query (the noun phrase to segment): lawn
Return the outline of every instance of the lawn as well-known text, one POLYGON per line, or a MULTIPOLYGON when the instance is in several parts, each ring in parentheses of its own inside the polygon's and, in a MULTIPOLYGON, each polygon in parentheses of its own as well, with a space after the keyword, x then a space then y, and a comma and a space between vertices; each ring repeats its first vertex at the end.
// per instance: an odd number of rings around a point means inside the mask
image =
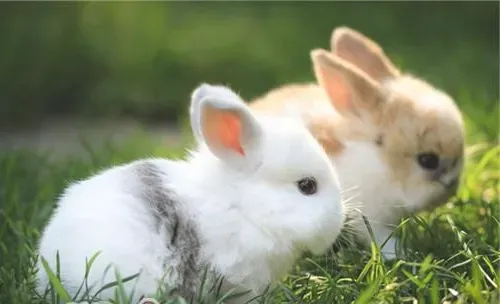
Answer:
MULTIPOLYGON (((498 42, 497 36, 480 34, 494 32, 488 24, 482 27, 480 14, 469 14, 465 22, 458 14, 433 13, 426 22, 420 22, 417 12, 407 10, 405 4, 398 4, 406 14, 388 14, 384 22, 367 21, 372 11, 336 10, 342 22, 358 19, 358 28, 368 31, 370 22, 378 26, 372 31, 385 32, 383 44, 393 43, 388 51, 397 63, 449 91, 456 99, 465 116, 468 143, 466 168, 458 194, 440 208, 405 219, 397 231, 406 258, 395 261, 385 261, 375 246, 367 250, 352 246, 314 258, 304 256, 297 264, 293 272, 282 280, 277 289, 270 291, 262 301, 270 303, 500 303, 500 206, 499 202, 500 150, 498 144, 498 42), (435 27, 443 18, 456 19, 452 26, 435 27), (415 13, 414 21, 404 17, 415 13), (394 25, 404 23, 404 31, 394 25)), ((185 144, 180 147, 168 147, 152 140, 144 133, 139 132, 121 147, 110 145, 97 150, 88 145, 86 157, 76 156, 55 162, 47 160, 50 154, 30 151, 0 152, 0 303, 46 303, 34 291, 34 264, 40 229, 46 224, 59 194, 72 180, 84 178, 102 168, 149 156, 180 157, 192 140, 187 132, 185 144)), ((169 78, 156 82, 144 76, 140 92, 153 92, 150 104, 139 104, 155 114, 163 106, 168 113, 171 105, 163 105, 165 83, 176 89, 172 98, 176 100, 175 108, 183 103, 181 96, 188 98, 191 84, 202 80, 228 82, 236 89, 244 87, 245 96, 260 93, 270 86, 292 79, 311 79, 307 50, 318 45, 325 47, 332 27, 325 16, 330 13, 319 4, 303 12, 302 24, 295 18, 282 18, 283 26, 272 26, 278 11, 285 15, 292 12, 274 3, 273 15, 258 12, 275 32, 262 30, 262 35, 246 35, 251 23, 255 18, 234 17, 235 30, 245 34, 221 35, 225 39, 245 38, 244 45, 238 48, 254 55, 253 61, 234 78, 233 69, 226 68, 240 62, 240 56, 216 53, 217 48, 206 47, 215 54, 208 54, 205 59, 196 51, 187 52, 184 48, 197 44, 196 37, 204 37, 204 31, 219 31, 218 27, 177 27, 180 44, 171 44, 177 49, 166 54, 182 54, 182 61, 193 66, 183 74, 157 73, 169 78), (272 46, 292 49, 301 55, 275 58, 272 46), (326 21, 307 28, 311 11, 324 12, 326 21), (284 32, 283 43, 272 43, 263 38, 284 32), (305 31, 316 28, 318 33, 309 37, 305 31), (259 79, 261 83, 250 83, 248 79, 259 79), (206 65, 193 59, 210 61, 206 65)), ((36 102, 37 90, 19 90, 10 84, 2 87, 13 89, 2 92, 12 103, 10 110, 1 111, 6 122, 8 117, 15 123, 28 107, 26 102, 36 102)), ((118 100, 134 91, 126 82, 110 82, 102 86, 119 93, 101 93, 111 100, 118 100)), ((18 85, 29 70, 12 68, 19 74, 3 78, 14 79, 18 85)), ((62 78, 47 77, 47 84, 63 84, 66 73, 53 73, 62 78)), ((213 14, 204 17, 217 19, 217 14, 227 14, 214 8, 213 14)), ((65 291, 55 288, 53 293, 64 299, 65 291)), ((59 60, 62 67, 75 61, 68 55, 67 61, 59 60)), ((200 11, 185 10, 186 15, 206 14, 200 11)), ((127 75, 136 83, 136 69, 127 75)), ((109 106, 109 113, 117 110, 105 101, 100 106, 109 106)), ((70 76, 81 77, 88 75, 69 71, 70 76)), ((33 60, 34 56, 21 56, 20 61, 33 60)), ((165 303, 184 303, 179 299, 169 299, 165 303)), ((59 101, 47 92, 45 99, 59 101)), ((69 97, 61 93, 61 105, 69 97)), ((40 51, 33 47, 24 47, 26 51, 40 51)), ((485 3, 481 12, 490 12, 485 3)), ((122 75, 122 69, 116 68, 116 75, 122 75)), ((55 87, 50 92, 65 92, 55 87)), ((39 114, 25 115, 26 120, 39 114)), ((154 74, 143 73, 155 79, 154 74)), ((164 56, 168 60, 177 56, 164 56)), ((223 21, 219 28, 226 28, 223 21)))
MULTIPOLYGON (((500 158, 500 148, 483 143, 476 143, 468 148, 469 161, 460 191, 449 203, 430 213, 420 214, 404 221, 397 233, 401 235, 407 254, 405 259, 394 262, 384 261, 374 246, 371 251, 352 247, 314 259, 304 257, 291 275, 283 280, 279 287, 268 295, 269 303, 297 302, 302 303, 444 303, 498 303, 500 296, 497 286, 500 282, 499 206, 498 189, 500 158)), ((48 162, 45 155, 24 151, 4 153, 0 156, 0 199, 2 203, 0 214, 0 303, 30 303, 43 301, 33 293, 33 267, 36 245, 40 229, 46 223, 58 194, 72 180, 85 177, 101 168, 146 156, 180 156, 183 152, 182 148, 168 149, 147 139, 145 135, 138 134, 136 138, 119 149, 109 146, 97 151, 88 150, 88 158, 75 158, 57 162, 48 162)))

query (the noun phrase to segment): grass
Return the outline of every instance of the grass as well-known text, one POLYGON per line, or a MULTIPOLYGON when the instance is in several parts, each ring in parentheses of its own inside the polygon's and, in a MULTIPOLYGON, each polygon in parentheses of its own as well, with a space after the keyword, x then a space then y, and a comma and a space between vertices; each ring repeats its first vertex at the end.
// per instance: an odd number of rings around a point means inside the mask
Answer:
MULTIPOLYGON (((406 252, 405 258, 394 261, 385 261, 375 246, 368 250, 352 247, 314 259, 306 256, 298 262, 294 271, 280 283, 278 287, 267 294, 266 303, 449 303, 498 303, 500 299, 499 287, 500 281, 499 189, 500 147, 483 144, 476 144, 469 147, 469 157, 463 182, 458 194, 445 205, 429 213, 421 213, 404 221, 397 232, 401 237, 401 246, 406 252)), ((47 155, 24 151, 0 154, 0 303, 43 303, 42 299, 34 294, 34 270, 35 252, 40 229, 47 221, 59 193, 72 180, 85 177, 101 168, 146 156, 173 156, 182 154, 182 149, 166 149, 140 135, 118 150, 110 145, 98 151, 90 150, 86 159, 72 158, 55 163, 47 161, 47 155)), ((54 273, 54 292, 62 300, 67 296, 57 280, 56 269, 54 273)), ((182 299, 171 299, 164 303, 184 303, 182 299)))

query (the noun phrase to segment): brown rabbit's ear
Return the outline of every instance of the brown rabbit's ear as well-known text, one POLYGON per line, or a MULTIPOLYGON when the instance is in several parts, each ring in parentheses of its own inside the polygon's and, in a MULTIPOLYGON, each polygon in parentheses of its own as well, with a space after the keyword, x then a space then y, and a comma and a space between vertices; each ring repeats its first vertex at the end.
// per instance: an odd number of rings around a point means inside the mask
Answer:
POLYGON ((396 77, 400 75, 400 72, 387 56, 379 45, 369 38, 358 32, 350 28, 343 26, 334 29, 331 38, 331 51, 340 57, 352 63, 368 74, 374 79, 380 82, 384 79, 396 77))
POLYGON ((359 110, 370 110, 377 106, 381 99, 381 88, 379 84, 365 73, 351 63, 323 49, 316 49, 311 51, 310 55, 313 63, 314 70, 318 83, 325 91, 337 111, 342 115, 359 115, 359 110))

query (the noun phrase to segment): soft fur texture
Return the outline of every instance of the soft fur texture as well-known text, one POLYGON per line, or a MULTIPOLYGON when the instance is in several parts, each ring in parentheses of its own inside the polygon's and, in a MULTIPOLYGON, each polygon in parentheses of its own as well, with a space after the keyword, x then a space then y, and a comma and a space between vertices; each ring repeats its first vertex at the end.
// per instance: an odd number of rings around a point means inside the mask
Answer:
MULTIPOLYGON (((248 297, 255 296, 286 273, 300 254, 308 250, 318 254, 328 249, 340 232, 344 221, 344 209, 335 172, 325 152, 304 127, 292 119, 272 119, 254 116, 239 96, 226 87, 202 85, 193 93, 190 112, 192 129, 200 145, 186 160, 144 159, 105 170, 85 180, 73 183, 63 193, 52 216, 41 237, 39 251, 54 272, 56 268, 56 252, 59 252, 61 276, 64 287, 74 296, 84 278, 86 260, 101 251, 90 270, 88 281, 92 293, 104 284, 116 280, 113 267, 104 275, 106 267, 112 263, 120 273, 122 278, 140 272, 138 279, 125 283, 127 293, 134 291, 135 304, 140 296, 153 294, 161 284, 177 288, 179 293, 189 299, 199 287, 201 273, 208 267, 211 274, 224 276, 226 284, 223 289, 234 288, 253 291, 248 297), (311 195, 303 195, 296 183, 306 177, 314 177, 317 182, 317 192, 311 195)), ((50 282, 39 260, 38 289, 42 293, 50 282)), ((99 296, 105 299, 113 296, 114 289, 107 289, 99 296)))
MULTIPOLYGON (((358 195, 354 201, 360 203, 359 208, 370 221, 379 245, 388 238, 383 251, 389 259, 395 257, 396 242, 394 238, 388 239, 394 228, 404 214, 433 208, 442 204, 455 193, 463 165, 464 143, 464 128, 461 113, 450 96, 421 79, 399 71, 386 55, 380 46, 362 34, 346 27, 338 27, 332 33, 332 51, 317 49, 310 53, 318 84, 290 84, 273 90, 249 104, 253 110, 270 115, 302 118, 315 138, 320 142, 337 168, 342 188, 358 195), (417 162, 418 153, 434 152, 440 157, 440 167, 435 170, 424 169, 417 162)), ((351 214, 355 218, 354 229, 364 242, 370 241, 368 231, 359 216, 351 214)))

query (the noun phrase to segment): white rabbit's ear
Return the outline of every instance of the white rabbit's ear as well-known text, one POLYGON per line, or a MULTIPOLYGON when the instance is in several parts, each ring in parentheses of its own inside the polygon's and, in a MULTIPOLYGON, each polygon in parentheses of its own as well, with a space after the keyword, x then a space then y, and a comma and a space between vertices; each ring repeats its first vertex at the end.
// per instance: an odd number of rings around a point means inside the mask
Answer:
POLYGON ((192 96, 190 113, 191 115, 191 124, 195 135, 200 142, 204 142, 213 154, 223 161, 229 164, 241 168, 259 164, 259 154, 258 148, 262 135, 262 127, 240 96, 227 87, 202 84, 193 92, 192 96))
POLYGON ((352 63, 365 72, 371 77, 377 81, 381 81, 399 76, 400 72, 377 43, 359 32, 345 26, 340 26, 333 30, 331 38, 331 51, 340 57, 352 63))
POLYGON ((377 109, 378 103, 382 102, 381 94, 382 90, 380 84, 370 77, 363 71, 349 62, 323 49, 316 49, 311 51, 310 55, 313 63, 314 70, 318 83, 325 91, 332 104, 341 115, 359 115, 361 111, 365 110, 372 111, 377 109))

